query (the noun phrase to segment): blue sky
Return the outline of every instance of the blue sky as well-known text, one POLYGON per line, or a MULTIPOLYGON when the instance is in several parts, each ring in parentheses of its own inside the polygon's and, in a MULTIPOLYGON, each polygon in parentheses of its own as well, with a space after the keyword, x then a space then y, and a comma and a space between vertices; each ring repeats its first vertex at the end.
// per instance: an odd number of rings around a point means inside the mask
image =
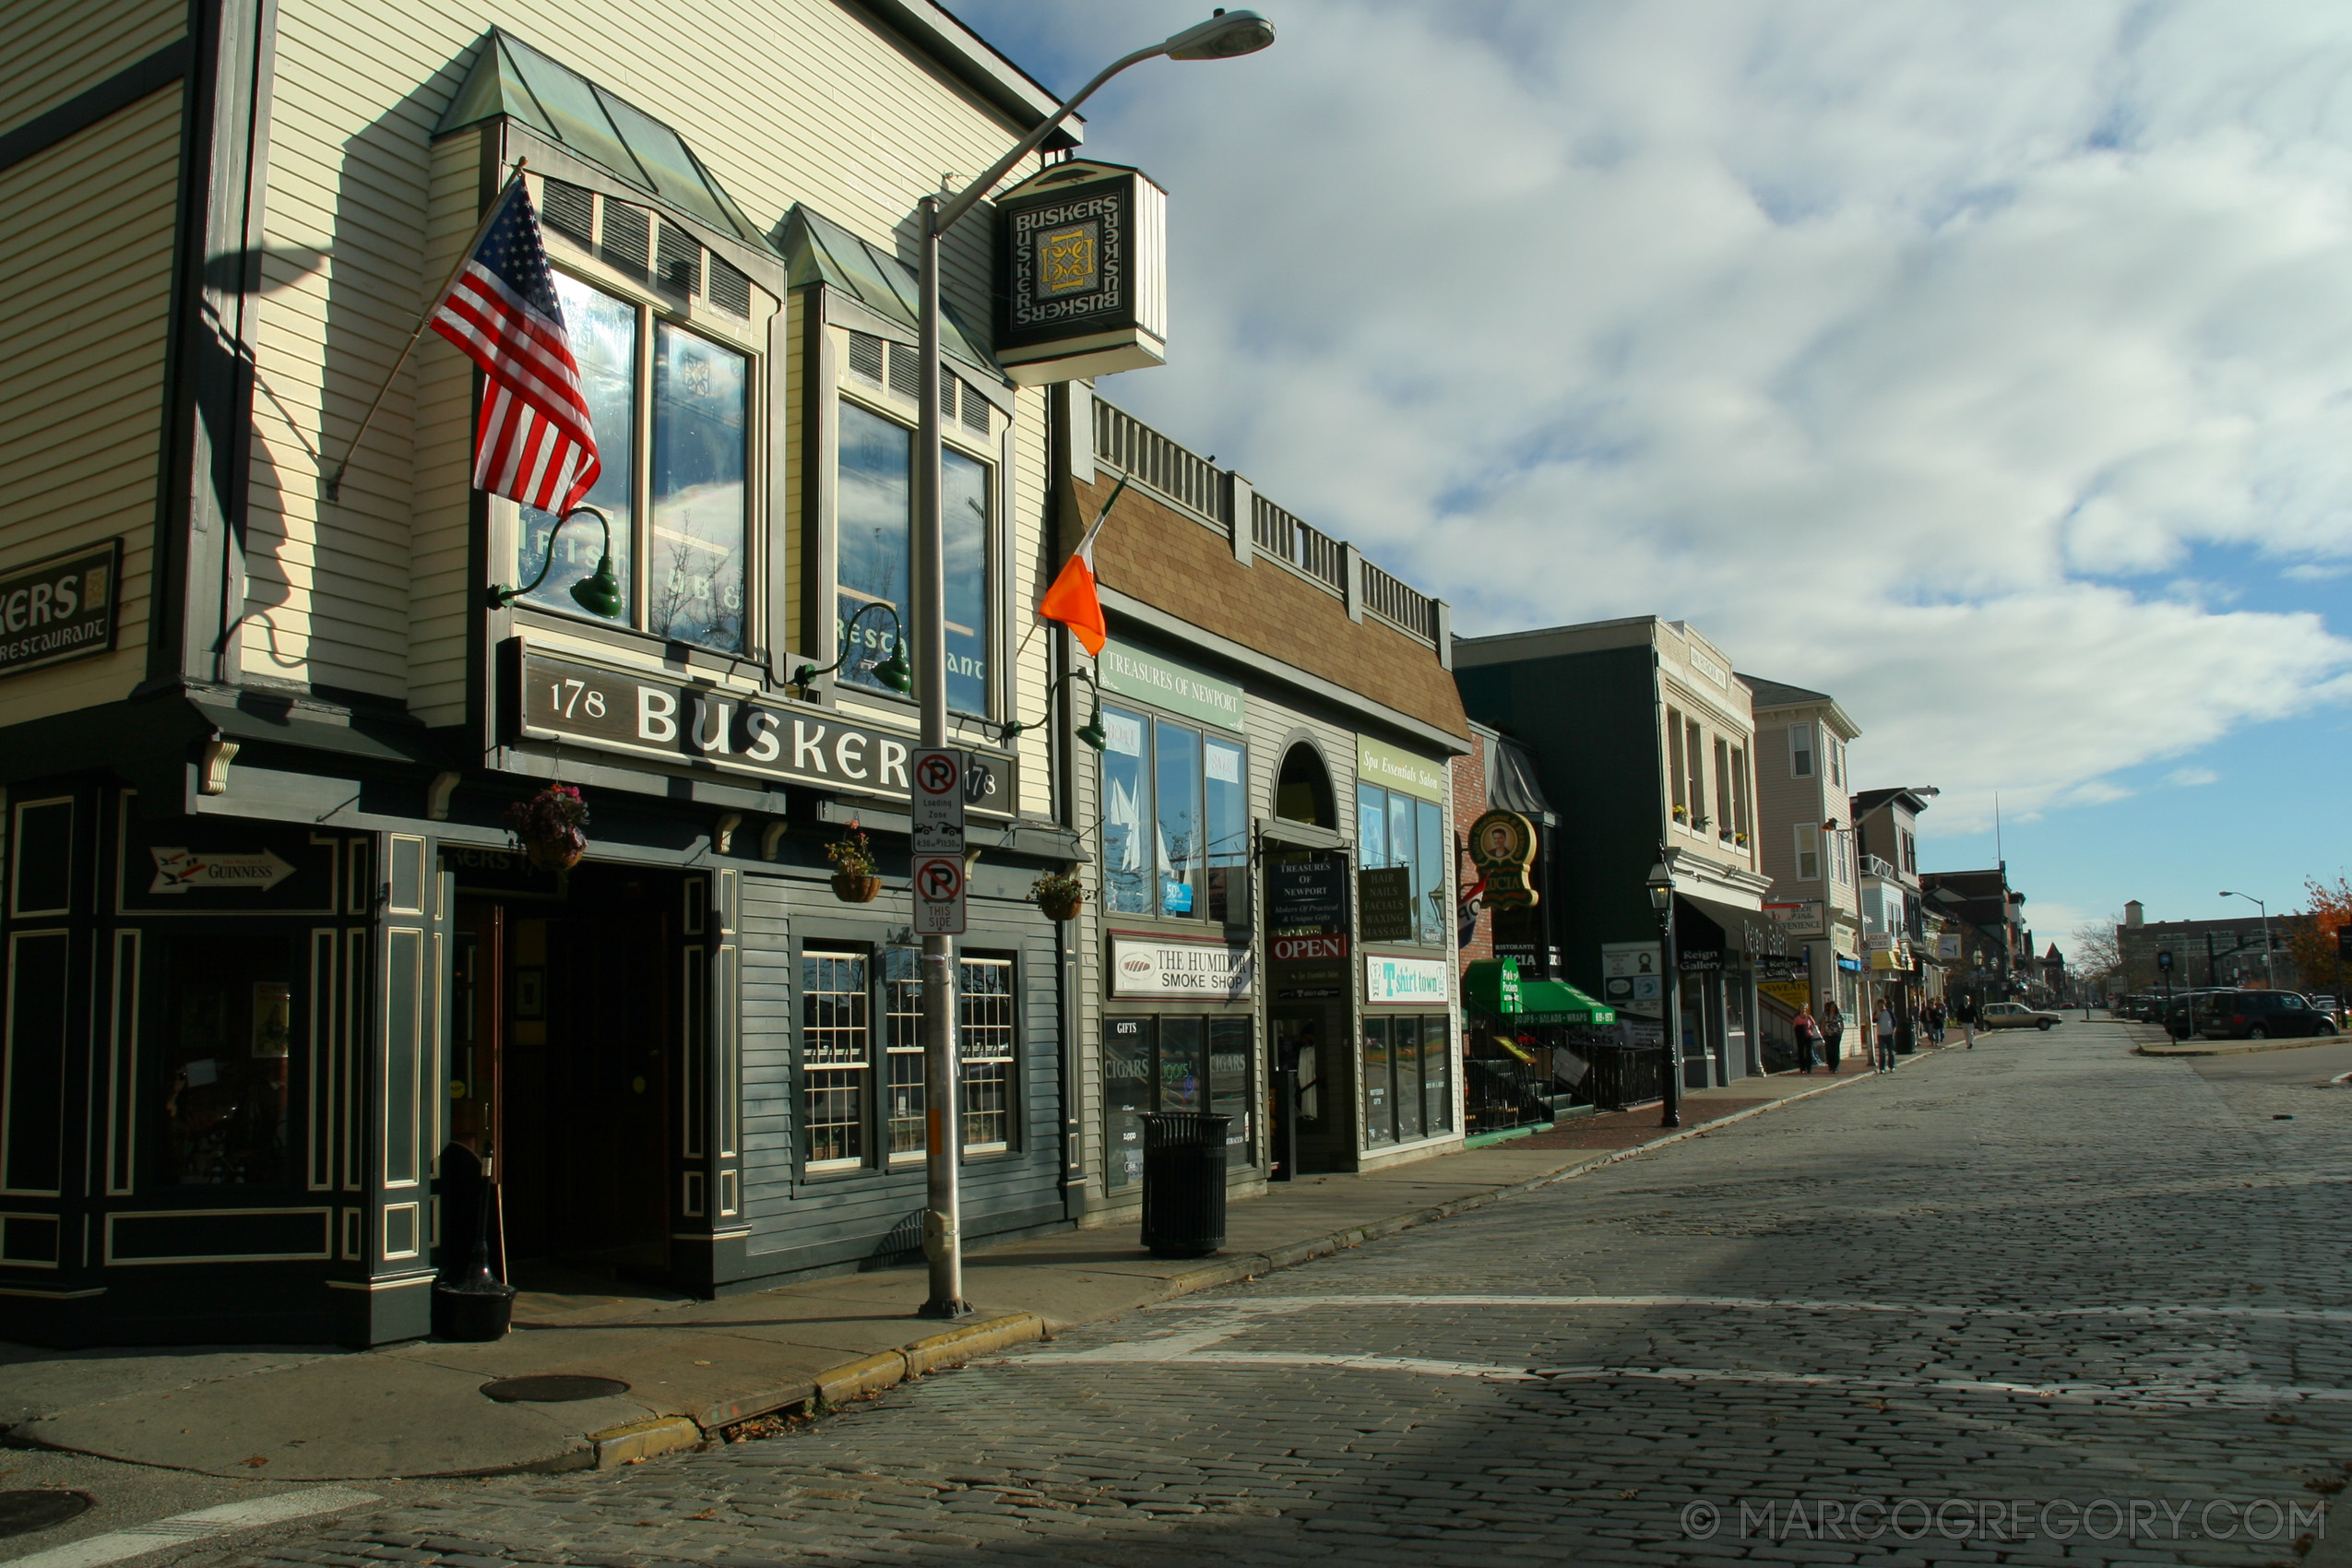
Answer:
MULTIPOLYGON (((2352 870, 2332 791, 2352 751, 2352 12, 2305 4, 1999 4, 1314 0, 1265 6, 1281 41, 1244 61, 1139 65, 1088 105, 1088 151, 1148 170, 1170 190, 1173 337, 1168 367, 1107 379, 1103 393, 1455 608, 1469 634, 1650 612, 1693 622, 1752 671, 1835 693, 1866 731, 1854 754, 1859 783, 1940 785, 1921 850, 1932 867, 1990 864, 1998 790, 2005 853, 2044 942, 2141 897, 2154 919, 2251 912, 2225 885, 2294 908, 2304 879, 2352 870)), ((1108 59, 1197 19, 1207 7, 1147 0, 965 0, 957 13, 1049 86, 1066 90, 1108 59)))

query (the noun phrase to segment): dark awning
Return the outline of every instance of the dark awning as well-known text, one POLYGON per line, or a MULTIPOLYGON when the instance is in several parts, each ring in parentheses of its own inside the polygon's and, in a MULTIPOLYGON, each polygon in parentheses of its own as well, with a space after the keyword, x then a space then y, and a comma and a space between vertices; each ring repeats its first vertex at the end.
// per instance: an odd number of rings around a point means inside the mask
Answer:
POLYGON ((1786 954, 1790 948, 1789 939, 1768 912, 1683 892, 1677 892, 1676 943, 1681 952, 1718 951, 1731 956, 1786 954))

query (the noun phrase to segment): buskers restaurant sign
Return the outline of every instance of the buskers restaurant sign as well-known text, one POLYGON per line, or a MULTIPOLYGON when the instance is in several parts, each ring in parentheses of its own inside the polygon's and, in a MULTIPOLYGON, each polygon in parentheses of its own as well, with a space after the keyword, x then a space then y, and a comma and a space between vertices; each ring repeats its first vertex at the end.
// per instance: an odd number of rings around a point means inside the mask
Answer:
MULTIPOLYGON (((910 798, 908 765, 912 739, 842 719, 834 712, 790 703, 771 704, 719 689, 616 672, 524 648, 517 660, 521 692, 513 699, 522 736, 675 763, 686 762, 740 775, 901 800, 910 798)), ((1013 757, 968 750, 966 808, 972 813, 1011 817, 1018 802, 1013 757)))

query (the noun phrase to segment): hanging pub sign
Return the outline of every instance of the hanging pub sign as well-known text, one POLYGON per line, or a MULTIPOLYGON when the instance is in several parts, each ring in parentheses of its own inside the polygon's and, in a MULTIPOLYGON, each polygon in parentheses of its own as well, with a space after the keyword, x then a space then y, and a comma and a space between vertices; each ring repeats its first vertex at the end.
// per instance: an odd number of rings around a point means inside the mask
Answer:
MULTIPOLYGON (((771 701, 662 676, 631 675, 547 655, 513 640, 508 708, 512 734, 671 763, 694 763, 741 776, 814 786, 836 792, 910 802, 909 762, 916 749, 910 738, 843 719, 837 711, 785 701, 771 701)), ((974 815, 1010 817, 1018 798, 1013 756, 968 748, 965 756, 965 808, 974 815)))
POLYGON ((13 673, 71 659, 109 651, 114 647, 122 543, 119 537, 0 576, 0 674, 13 673))
POLYGON ((1166 343, 1165 191, 1135 169, 1086 160, 1055 163, 997 197, 998 246, 996 358, 1016 385, 1035 386, 1162 364, 1166 343))
POLYGON ((1531 886, 1527 873, 1537 848, 1535 827, 1526 816, 1515 812, 1494 808, 1476 819, 1469 831, 1468 847, 1471 859, 1485 883, 1480 897, 1489 909, 1532 908, 1539 902, 1539 894, 1531 886))

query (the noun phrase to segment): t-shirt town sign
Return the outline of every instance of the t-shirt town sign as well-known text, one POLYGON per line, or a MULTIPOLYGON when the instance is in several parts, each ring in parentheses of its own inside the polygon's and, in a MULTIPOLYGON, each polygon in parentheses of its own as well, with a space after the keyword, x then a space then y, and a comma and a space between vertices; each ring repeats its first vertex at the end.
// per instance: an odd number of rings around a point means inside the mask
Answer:
MULTIPOLYGON (((915 745, 907 737, 845 720, 830 710, 765 701, 709 687, 612 671, 524 648, 519 657, 521 735, 667 761, 697 763, 732 773, 904 801, 911 796, 908 765, 915 745)), ((965 793, 970 813, 1011 817, 1017 802, 1014 758, 1010 756, 967 750, 965 793)))

